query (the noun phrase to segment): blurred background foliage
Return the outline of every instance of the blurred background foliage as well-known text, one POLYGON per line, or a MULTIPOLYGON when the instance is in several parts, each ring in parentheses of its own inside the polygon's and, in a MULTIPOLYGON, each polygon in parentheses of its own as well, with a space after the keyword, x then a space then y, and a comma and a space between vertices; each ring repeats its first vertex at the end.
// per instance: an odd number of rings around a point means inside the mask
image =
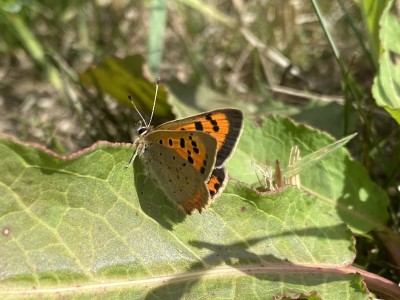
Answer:
MULTIPOLYGON (((139 109, 148 117, 153 99, 155 77, 160 76, 163 83, 159 96, 154 124, 192 113, 225 106, 240 107, 248 117, 275 114, 285 115, 340 137, 356 132, 360 133, 351 144, 352 155, 365 166, 373 180, 386 190, 391 200, 391 220, 389 225, 398 233, 399 227, 399 180, 400 152, 398 123, 383 108, 385 104, 378 106, 371 93, 373 81, 378 72, 382 50, 379 21, 388 1, 371 1, 241 0, 184 0, 162 1, 95 0, 91 1, 2 0, 0 4, 0 132, 18 137, 22 141, 39 143, 62 154, 69 154, 101 140, 131 143, 138 116, 131 108, 127 96, 132 95, 139 109)), ((368 236, 358 238, 358 264, 372 272, 382 274, 394 281, 399 281, 398 274, 385 258, 385 252, 378 239, 368 236)))

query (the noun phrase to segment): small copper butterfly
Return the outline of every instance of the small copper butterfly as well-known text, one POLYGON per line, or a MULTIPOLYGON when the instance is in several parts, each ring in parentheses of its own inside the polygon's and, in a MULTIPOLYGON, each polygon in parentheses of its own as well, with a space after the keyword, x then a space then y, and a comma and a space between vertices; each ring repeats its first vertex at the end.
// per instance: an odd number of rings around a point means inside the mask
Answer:
POLYGON ((213 200, 221 193, 227 182, 227 172, 223 166, 227 159, 232 155, 242 131, 243 115, 240 110, 228 108, 210 111, 182 119, 171 121, 154 128, 150 125, 153 115, 159 83, 160 78, 157 78, 156 92, 150 121, 146 123, 143 117, 133 103, 144 124, 138 128, 139 137, 135 140, 133 145, 136 149, 127 167, 131 166, 137 156, 142 160, 147 171, 171 201, 180 206, 189 214, 196 209, 200 212, 213 200))

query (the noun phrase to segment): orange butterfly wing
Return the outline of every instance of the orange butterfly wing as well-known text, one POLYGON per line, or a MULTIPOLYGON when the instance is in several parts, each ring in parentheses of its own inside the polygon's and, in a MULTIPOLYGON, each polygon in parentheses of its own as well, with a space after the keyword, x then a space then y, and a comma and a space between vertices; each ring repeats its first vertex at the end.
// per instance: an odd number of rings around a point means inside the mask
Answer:
MULTIPOLYGON (((203 113, 190 117, 165 123, 153 129, 146 136, 146 140, 161 144, 165 146, 177 154, 187 162, 193 165, 196 171, 200 173, 202 178, 207 181, 205 183, 210 198, 213 199, 223 190, 227 181, 227 173, 222 164, 229 158, 235 148, 242 131, 243 123, 243 115, 241 111, 236 109, 220 109, 203 113), (179 130, 188 131, 182 135, 179 130), (189 133, 194 131, 199 133, 193 135, 189 133), (198 134, 202 132, 208 135, 198 134), (165 131, 170 131, 167 135, 165 131), (209 140, 206 136, 210 136, 209 140)), ((189 198, 179 203, 189 215, 195 209, 202 210, 208 203, 200 189, 189 198)))
POLYGON ((190 117, 165 123, 154 129, 157 130, 176 130, 199 131, 207 133, 217 140, 217 154, 215 166, 218 168, 222 166, 226 159, 230 157, 237 143, 242 130, 243 122, 243 115, 241 111, 236 109, 220 109, 203 113, 190 117))
POLYGON ((216 140, 205 133, 188 131, 182 132, 175 130, 164 130, 158 129, 148 133, 146 136, 147 143, 147 147, 152 147, 153 144, 156 144, 175 153, 185 160, 185 164, 192 165, 202 178, 204 181, 209 179, 215 164, 215 156, 217 144, 216 140))
POLYGON ((222 167, 223 168, 215 168, 212 173, 209 180, 206 185, 211 199, 214 199, 218 194, 222 192, 225 187, 226 184, 227 174, 226 170, 222 167))

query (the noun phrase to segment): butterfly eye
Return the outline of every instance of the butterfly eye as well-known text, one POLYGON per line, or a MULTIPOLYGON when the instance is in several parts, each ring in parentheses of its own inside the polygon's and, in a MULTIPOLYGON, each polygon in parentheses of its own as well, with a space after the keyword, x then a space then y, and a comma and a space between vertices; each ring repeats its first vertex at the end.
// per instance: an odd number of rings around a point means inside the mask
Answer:
POLYGON ((139 135, 141 135, 145 133, 146 131, 147 133, 147 128, 145 127, 139 127, 137 131, 139 135))

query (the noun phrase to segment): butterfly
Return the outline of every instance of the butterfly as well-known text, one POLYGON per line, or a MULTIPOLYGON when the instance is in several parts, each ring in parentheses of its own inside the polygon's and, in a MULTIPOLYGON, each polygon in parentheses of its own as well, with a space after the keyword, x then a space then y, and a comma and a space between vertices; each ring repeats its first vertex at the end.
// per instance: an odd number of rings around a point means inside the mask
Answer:
MULTIPOLYGON (((186 118, 167 122, 155 128, 150 125, 153 115, 156 98, 155 96, 150 120, 147 124, 135 105, 135 108, 141 117, 144 125, 138 128, 139 137, 135 140, 133 145, 136 149, 127 167, 133 164, 136 157, 141 159, 148 173, 156 182, 170 200, 182 208, 186 213, 190 214, 196 209, 200 212, 221 193, 227 183, 227 172, 223 165, 234 151, 242 131, 243 123, 243 115, 240 110, 231 108, 219 109, 203 113, 186 118)), ((156 94, 158 89, 159 79, 156 86, 156 94)))

